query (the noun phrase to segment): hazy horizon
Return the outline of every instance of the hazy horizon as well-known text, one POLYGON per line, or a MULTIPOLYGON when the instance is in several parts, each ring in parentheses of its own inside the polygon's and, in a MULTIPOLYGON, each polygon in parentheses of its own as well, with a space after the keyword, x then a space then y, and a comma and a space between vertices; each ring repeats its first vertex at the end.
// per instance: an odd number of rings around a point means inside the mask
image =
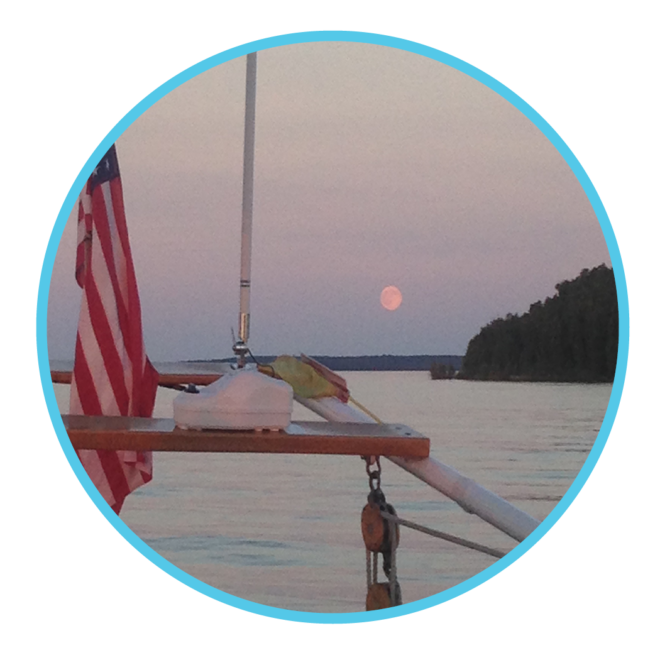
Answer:
MULTIPOLYGON (((464 355, 469 339, 495 317, 525 312, 533 302, 554 295, 557 282, 577 277, 582 269, 611 263, 602 231, 586 195, 567 163, 532 122, 488 87, 446 65, 412 53, 368 44, 326 42, 279 47, 258 53, 255 184, 250 347, 255 354, 307 353, 313 355, 464 355), (383 309, 379 300, 382 289, 392 284, 400 289, 403 303, 394 312, 383 309)), ((218 66, 183 85, 150 108, 117 141, 129 231, 140 291, 146 347, 153 362, 221 358, 231 355, 231 329, 237 327, 241 204, 245 57, 218 66)), ((52 273, 48 312, 49 358, 72 359, 80 296, 74 277, 75 222, 67 223, 52 273)))

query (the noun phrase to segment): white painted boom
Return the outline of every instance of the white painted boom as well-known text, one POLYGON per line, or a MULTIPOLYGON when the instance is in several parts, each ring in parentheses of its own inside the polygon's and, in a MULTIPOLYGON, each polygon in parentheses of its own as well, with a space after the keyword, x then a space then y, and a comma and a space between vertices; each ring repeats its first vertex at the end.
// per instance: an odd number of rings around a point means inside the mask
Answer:
MULTIPOLYGON (((540 523, 536 519, 452 468, 431 457, 420 459, 411 459, 395 457, 387 457, 391 461, 459 504, 464 510, 479 517, 518 541, 524 540, 540 523)), ((335 398, 305 399, 295 396, 297 401, 320 416, 329 421, 341 422, 374 423, 373 419, 335 398)))

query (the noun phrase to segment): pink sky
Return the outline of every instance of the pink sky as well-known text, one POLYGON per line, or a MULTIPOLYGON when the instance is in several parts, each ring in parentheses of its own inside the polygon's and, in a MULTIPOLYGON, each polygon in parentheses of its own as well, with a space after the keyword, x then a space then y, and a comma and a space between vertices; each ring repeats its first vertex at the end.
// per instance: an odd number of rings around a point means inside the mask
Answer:
MULTIPOLYGON (((255 353, 361 354, 402 353, 463 354, 470 338, 495 316, 525 311, 531 303, 554 294, 554 283, 577 276, 582 268, 611 263, 600 227, 581 185, 553 146, 525 116, 489 88, 444 64, 410 53, 368 44, 319 43, 294 45, 260 52, 258 63, 251 346, 255 353), (404 295, 400 308, 391 313, 380 307, 380 291, 395 284, 404 295)), ((237 327, 245 58, 222 65, 185 84, 152 107, 117 140, 128 222, 141 296, 147 349, 153 360, 207 359, 231 354, 231 327, 237 327)), ((68 223, 53 270, 49 308, 49 347, 51 359, 72 358, 80 295, 73 278, 75 227, 68 223)))

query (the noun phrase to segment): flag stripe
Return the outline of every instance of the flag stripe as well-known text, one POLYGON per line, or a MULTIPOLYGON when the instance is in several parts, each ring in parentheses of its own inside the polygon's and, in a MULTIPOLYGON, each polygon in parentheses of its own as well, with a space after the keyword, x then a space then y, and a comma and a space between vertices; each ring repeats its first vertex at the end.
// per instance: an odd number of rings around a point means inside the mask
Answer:
POLYGON ((79 450, 78 455, 90 478, 100 493, 109 504, 114 507, 116 501, 107 478, 99 456, 99 452, 95 450, 79 450))
POLYGON ((122 247, 122 257, 118 262, 126 277, 121 281, 125 284, 125 290, 122 294, 127 302, 128 314, 132 324, 124 333, 128 355, 134 360, 133 371, 135 375, 131 382, 127 382, 127 389, 132 390, 131 403, 132 409, 128 414, 138 416, 150 415, 153 407, 158 380, 158 374, 146 357, 143 342, 139 296, 129 240, 123 203, 117 203, 123 196, 121 179, 117 177, 109 181, 109 188, 113 202, 112 226, 122 247), (152 392, 151 400, 146 393, 152 392))
POLYGON ((93 377, 88 365, 79 333, 76 344, 75 361, 75 368, 72 375, 72 380, 70 410, 73 413, 80 412, 86 415, 103 415, 103 410, 98 397, 98 390, 93 381, 93 377), (84 401, 80 399, 79 394, 77 394, 81 391, 86 393, 84 401))
MULTIPOLYGON (((110 286, 112 291, 111 306, 107 312, 117 319, 119 330, 122 336, 121 341, 124 345, 124 350, 128 349, 126 342, 130 334, 130 323, 126 301, 126 296, 122 289, 120 280, 125 281, 128 275, 124 259, 119 258, 117 252, 121 252, 121 247, 117 240, 117 234, 111 230, 110 223, 114 223, 114 215, 111 204, 106 201, 107 184, 97 187, 96 216, 103 217, 105 221, 96 226, 102 253, 102 258, 92 260, 92 267, 95 281, 98 276, 108 277, 103 282, 99 281, 99 286, 110 286)), ((108 298, 111 290, 107 290, 108 298)))
POLYGON ((122 464, 120 452, 104 450, 99 450, 97 453, 100 464, 111 491, 115 503, 120 504, 126 496, 131 491, 124 471, 126 467, 122 464))
MULTIPOLYGON (((121 200, 121 187, 108 185, 115 183, 119 184, 119 179, 101 185, 104 208, 109 221, 98 228, 105 259, 91 262, 96 280, 100 282, 100 278, 110 278, 103 281, 103 286, 111 286, 114 292, 115 305, 112 310, 106 310, 106 316, 113 318, 113 329, 116 333, 115 346, 122 342, 125 349, 119 353, 125 358, 122 366, 126 379, 126 390, 131 393, 134 383, 140 384, 140 371, 135 370, 137 366, 142 364, 144 360, 139 302, 135 277, 130 256, 130 248, 123 246, 120 241, 121 234, 119 227, 125 228, 125 220, 122 207, 111 200, 112 193, 121 200), (138 301, 137 305, 130 306, 132 300, 138 301), (115 215, 115 208, 120 212, 115 215)), ((139 399, 139 393, 132 392, 133 397, 139 399)), ((128 410, 123 415, 130 414, 128 410)))
POLYGON ((87 291, 83 298, 81 309, 81 325, 78 335, 83 355, 84 354, 96 394, 101 404, 101 414, 110 415, 120 415, 121 411, 119 407, 102 352, 101 351, 95 330, 91 312, 89 308, 89 296, 93 288, 93 282, 89 282, 87 291))
MULTIPOLYGON (((78 217, 78 243, 76 253, 76 279, 83 289, 70 400, 71 414, 151 416, 158 382, 158 374, 147 358, 143 344, 140 302, 128 237, 121 184, 114 145, 97 167, 81 196, 78 217)), ((78 451, 83 466, 105 500, 119 514, 125 496, 152 479, 152 452, 118 451, 78 451)))
POLYGON ((89 320, 93 332, 85 351, 86 355, 91 354, 100 356, 103 366, 101 373, 107 380, 112 390, 117 411, 113 414, 128 415, 128 391, 125 380, 125 365, 119 352, 122 348, 113 342, 114 338, 110 320, 106 314, 99 293, 95 285, 95 280, 90 280, 87 285, 86 297, 89 308, 89 320))

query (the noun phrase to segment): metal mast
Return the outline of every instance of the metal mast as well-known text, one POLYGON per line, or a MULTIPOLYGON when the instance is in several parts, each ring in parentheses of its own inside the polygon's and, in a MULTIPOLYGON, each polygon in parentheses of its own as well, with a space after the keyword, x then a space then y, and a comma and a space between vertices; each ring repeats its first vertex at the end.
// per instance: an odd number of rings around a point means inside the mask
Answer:
POLYGON ((239 326, 238 339, 232 347, 237 357, 237 364, 240 369, 244 367, 248 350, 250 311, 251 257, 254 177, 255 123, 256 91, 256 53, 247 54, 246 79, 246 92, 244 146, 242 218, 241 241, 240 292, 239 326))

